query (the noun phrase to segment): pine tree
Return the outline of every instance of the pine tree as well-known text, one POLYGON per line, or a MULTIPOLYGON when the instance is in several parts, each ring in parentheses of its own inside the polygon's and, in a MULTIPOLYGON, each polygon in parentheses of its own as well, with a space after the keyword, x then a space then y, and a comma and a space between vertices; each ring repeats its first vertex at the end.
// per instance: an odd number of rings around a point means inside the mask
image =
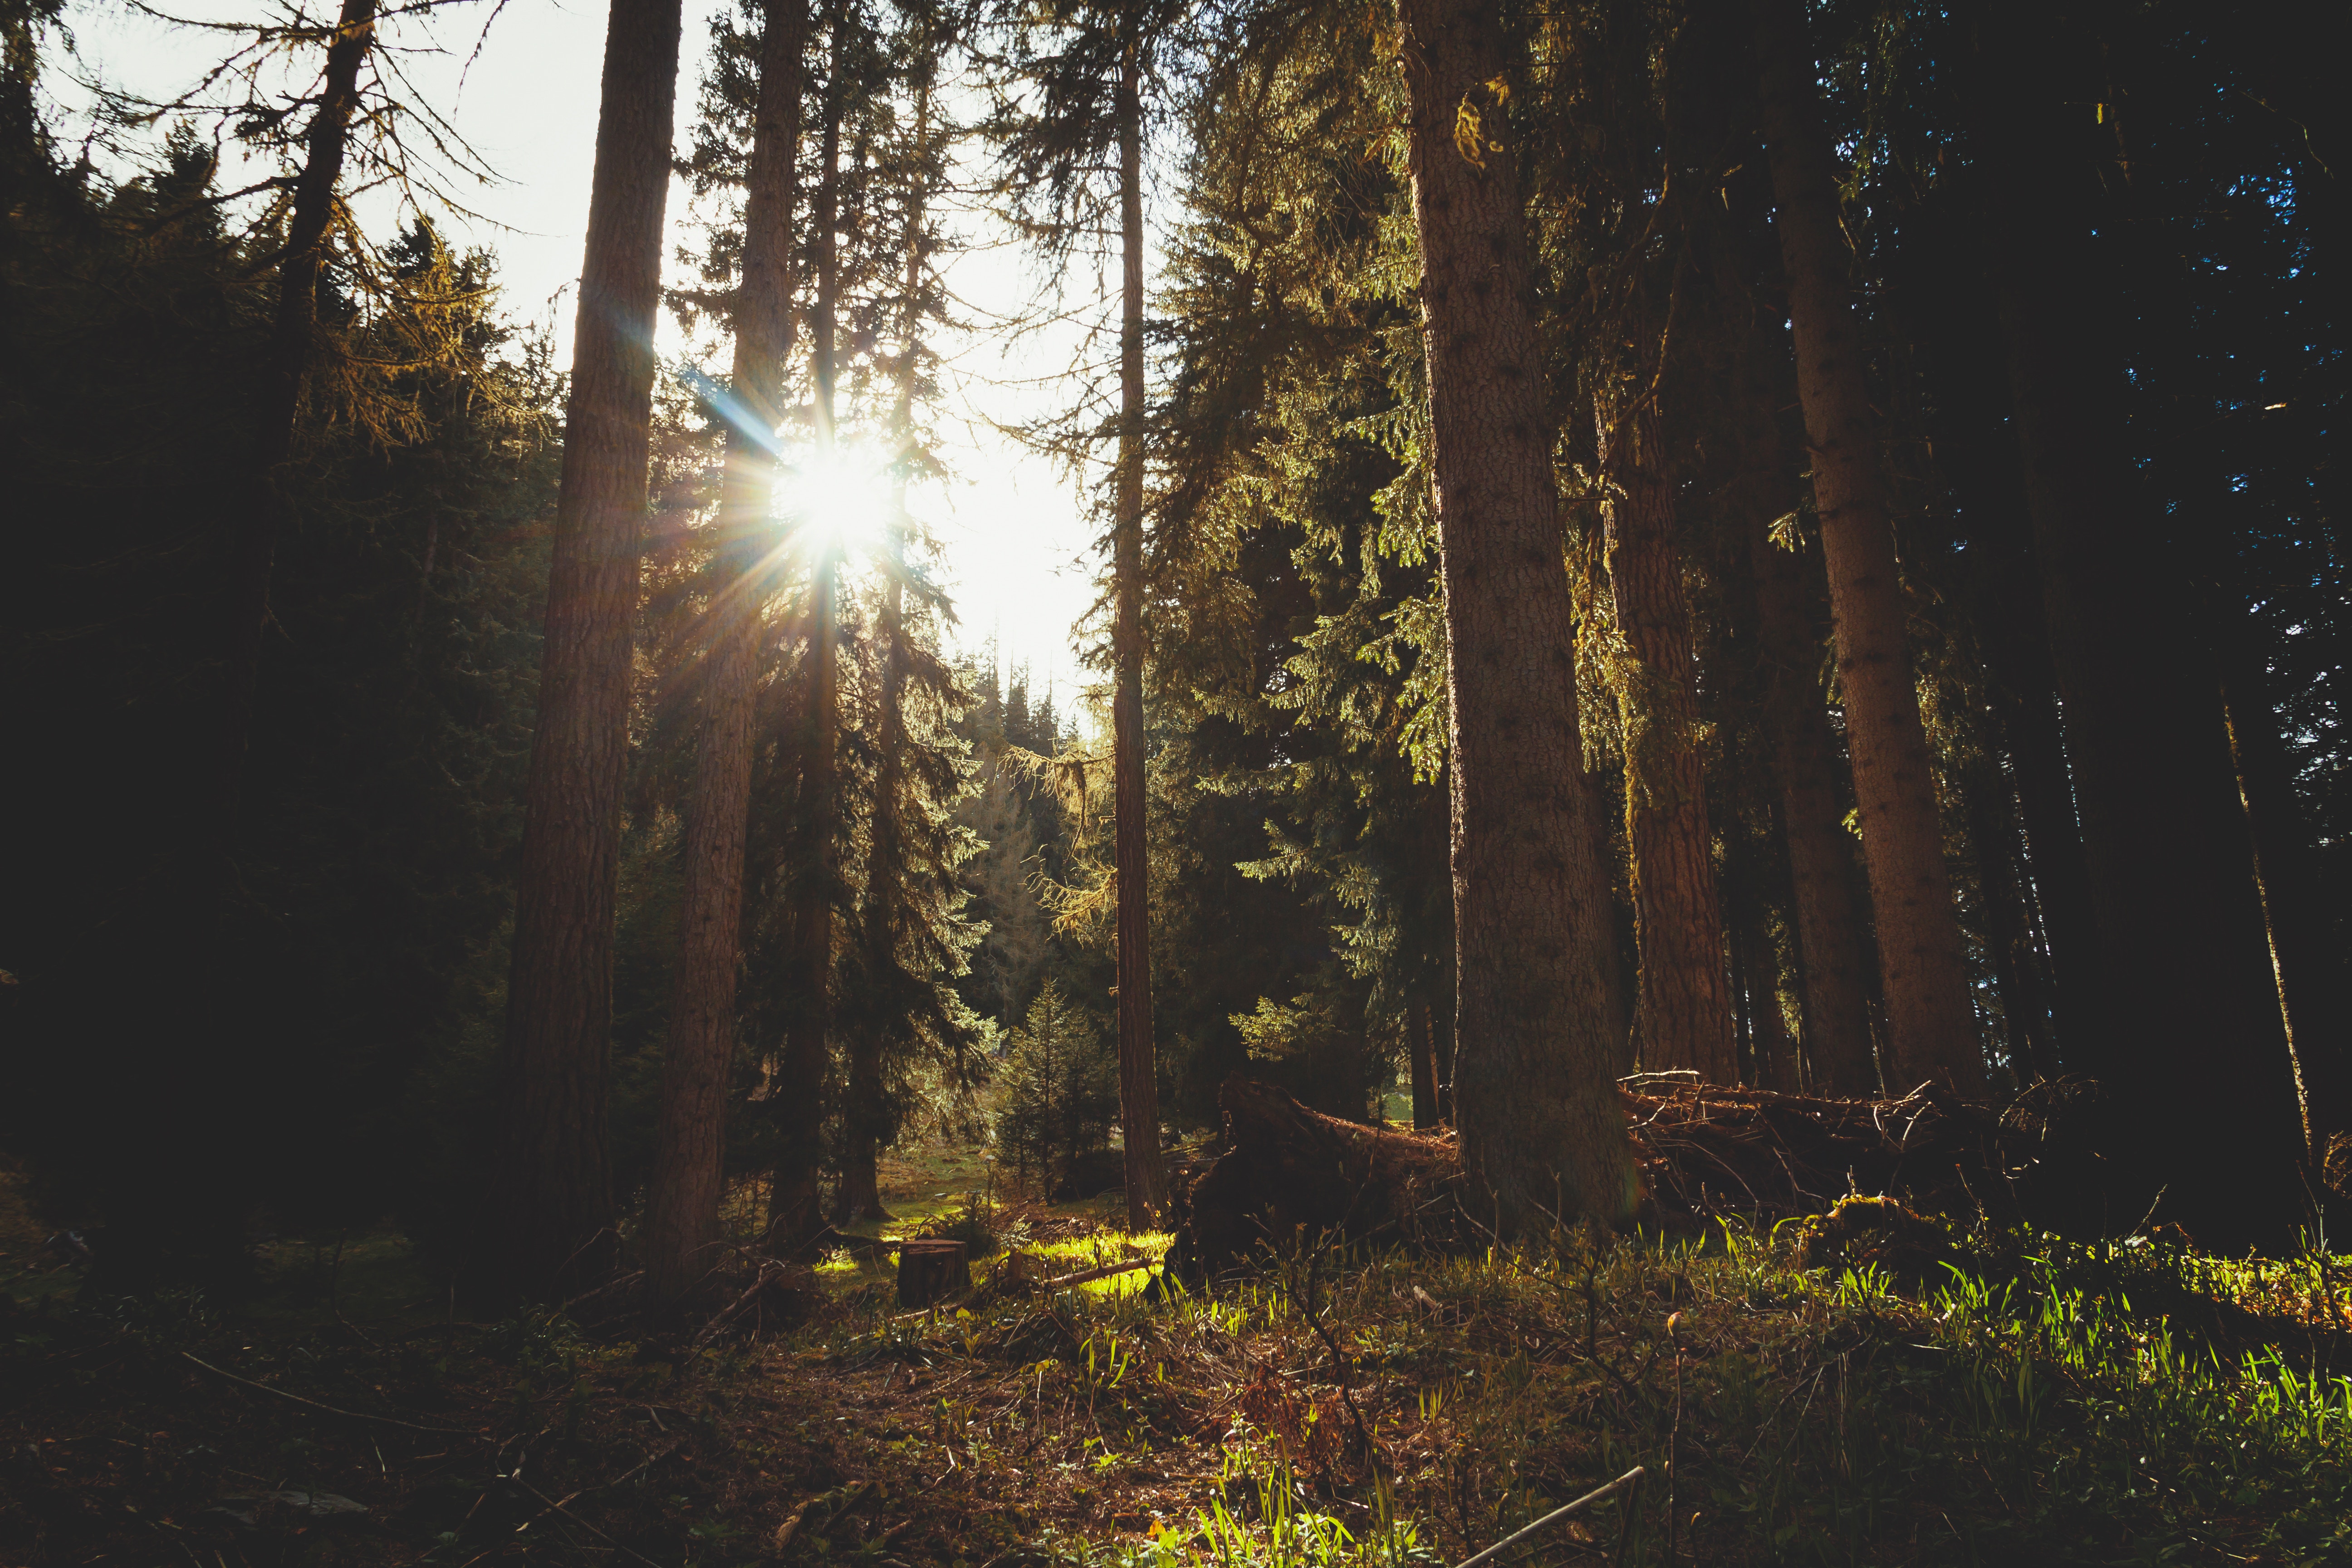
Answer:
POLYGON ((678 0, 614 0, 608 26, 595 165, 548 602, 546 640, 519 880, 507 1052, 488 1219, 478 1261, 478 1286, 492 1300, 543 1296, 601 1272, 611 1257, 614 1206, 604 1137, 613 941, 640 528, 646 505, 653 351, 680 25, 678 0))

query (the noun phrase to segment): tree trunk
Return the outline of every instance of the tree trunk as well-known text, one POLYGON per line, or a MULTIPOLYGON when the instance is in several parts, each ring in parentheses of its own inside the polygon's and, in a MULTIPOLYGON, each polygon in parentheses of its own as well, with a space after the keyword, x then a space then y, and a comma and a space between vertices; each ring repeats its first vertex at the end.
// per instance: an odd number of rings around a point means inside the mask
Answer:
POLYGON ((2056 1075, 2057 1062, 2053 1040, 2049 991, 2032 937, 2017 868, 2017 834, 2005 808, 2006 782, 1991 768, 1969 789, 1970 838, 1977 863, 1986 943, 2001 1002, 2011 1068, 2020 1085, 2056 1075))
POLYGON ((2202 620, 2159 506, 2139 491, 2121 416, 2123 356, 2085 216, 2104 198, 2066 82, 2025 75, 2043 62, 1984 55, 1973 102, 1991 210, 1992 267, 2017 433, 2097 932, 2086 1015, 2099 1026, 2069 1053, 2106 1084, 2137 1147, 2124 1151, 2145 1205, 2165 1192, 2162 1214, 2216 1245, 2288 1236, 2282 1217, 2296 1188, 2285 1152, 2297 1143, 2293 1060, 2283 1038, 2246 824, 2233 770, 2214 649, 2198 638, 2202 620))
POLYGON ((1417 1002, 1407 1006, 1406 1020, 1411 1064, 1413 1125, 1416 1131, 1433 1131, 1443 1124, 1443 1113, 1439 1104, 1438 1081, 1430 1005, 1417 1002))
MULTIPOLYGON (((803 879, 793 926, 802 1005, 791 1016, 779 1070, 781 1149, 771 1193, 768 1245, 780 1254, 800 1250, 825 1230, 821 1196, 824 1089, 830 1072, 835 902, 838 886, 838 550, 803 522, 801 536, 810 571, 801 827, 804 850, 803 879)), ((816 294, 810 315, 815 448, 819 463, 835 455, 835 331, 839 281, 837 227, 846 7, 828 6, 829 56, 817 185, 812 220, 816 253, 816 294)))
POLYGON ((2343 952, 2330 939, 2328 912, 2309 875, 2316 854, 2305 826, 2263 672, 2254 659, 2240 653, 2230 670, 2223 690, 2232 755, 2250 836, 2282 1020, 2292 1063, 2306 1159, 2315 1176, 2323 1168, 2331 1138, 2352 1132, 2352 1068, 2344 1041, 2343 952))
MULTIPOLYGON (((904 804, 900 799, 908 738, 904 717, 904 695, 910 670, 903 609, 911 527, 907 500, 909 479, 919 458, 913 426, 918 363, 925 215, 923 181, 929 151, 931 80, 926 75, 917 85, 914 183, 909 191, 906 214, 900 325, 901 345, 896 416, 902 447, 893 470, 893 491, 878 636, 885 663, 878 698, 874 815, 871 822, 866 942, 875 959, 870 974, 891 963, 905 880, 904 804)), ((869 1021, 853 1047, 846 1120, 841 1211, 847 1219, 891 1220, 879 1195, 877 1160, 885 1115, 880 1055, 888 1021, 869 1021)))
POLYGON ((1142 217, 1141 41, 1131 8, 1123 25, 1124 57, 1117 100, 1123 274, 1120 348, 1121 406, 1117 478, 1114 557, 1115 601, 1114 779, 1117 888, 1118 1047, 1129 1223, 1137 1231, 1155 1227, 1167 1208, 1167 1187, 1160 1145, 1150 952, 1146 767, 1142 708, 1142 672, 1146 648, 1143 606, 1144 233, 1142 217))
POLYGON ((701 679, 703 712, 693 790, 687 810, 679 931, 656 1155, 643 1243, 649 1299, 659 1304, 686 1300, 710 1269, 723 1196, 727 1083, 734 1048, 746 842, 752 773, 753 720, 772 513, 783 363, 791 350, 791 242, 807 0, 769 0, 763 22, 760 87, 746 205, 741 280, 735 307, 731 389, 738 405, 728 434, 719 581, 709 612, 709 650, 701 679))
POLYGON ((1612 915, 1605 873, 1595 854, 1575 690, 1572 609, 1551 459, 1553 417, 1534 318, 1532 263, 1515 155, 1496 100, 1514 61, 1491 0, 1402 0, 1400 11, 1410 96, 1409 151, 1420 250, 1434 483, 1448 636, 1454 876, 1458 984, 1454 1098, 1465 1165, 1506 1233, 1539 1229, 1559 1215, 1586 1214, 1614 1223, 1631 1218, 1638 1186, 1612 1076, 1623 1029, 1614 1001, 1612 915))
POLYGON ((631 646, 639 581, 638 543, 646 499, 651 389, 680 23, 678 0, 614 0, 608 27, 597 142, 546 618, 537 722, 527 788, 502 1082, 499 1161, 490 1200, 492 1236, 484 1279, 494 1298, 542 1297, 603 1272, 611 1263, 614 1204, 604 1135, 616 888, 625 773, 631 646))
POLYGON ((1642 1064, 1646 1069, 1693 1068, 1707 1082, 1736 1084, 1739 1079, 1703 760, 1696 741, 1696 700, 1689 613, 1676 535, 1674 494, 1652 411, 1645 408, 1612 422, 1607 410, 1601 413, 1601 459, 1613 487, 1603 517, 1616 623, 1642 667, 1642 689, 1621 692, 1626 736, 1626 818, 1632 851, 1639 973, 1634 1027, 1642 1064))
POLYGON ((333 37, 329 44, 319 100, 306 132, 304 163, 296 181, 286 246, 278 263, 278 289, 271 336, 272 374, 255 464, 255 491, 231 547, 233 553, 232 602, 212 805, 203 820, 226 850, 238 814, 278 536, 288 521, 289 502, 279 488, 280 470, 293 454, 305 392, 315 355, 318 308, 351 124, 358 104, 358 75, 373 43, 378 0, 343 0, 333 37))
POLYGON ((1880 1082, 1868 1026, 1865 940, 1855 897, 1852 840, 1842 822, 1836 739, 1829 723, 1819 676, 1820 647, 1806 605, 1804 558, 1772 542, 1772 523, 1796 508, 1778 428, 1770 379, 1750 364, 1741 437, 1748 554, 1755 583, 1759 648, 1765 668, 1765 716, 1770 732, 1790 872, 1802 994, 1805 1045, 1816 1094, 1853 1097, 1875 1092, 1880 1082))
POLYGON ((1911 668, 1905 600, 1848 276, 1850 265, 1801 0, 1757 0, 1759 89, 1807 436, 1836 631, 1839 675, 1885 999, 1891 1080, 1908 1086, 1931 1078, 1968 1093, 1982 1089, 1984 1074, 1942 839, 1935 781, 1911 668))

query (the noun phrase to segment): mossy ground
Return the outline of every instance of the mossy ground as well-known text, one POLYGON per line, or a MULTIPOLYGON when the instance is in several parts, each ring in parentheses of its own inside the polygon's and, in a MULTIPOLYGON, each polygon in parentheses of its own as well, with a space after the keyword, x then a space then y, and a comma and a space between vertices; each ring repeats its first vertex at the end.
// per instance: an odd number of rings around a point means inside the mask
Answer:
MULTIPOLYGON (((835 1268, 811 1320, 785 1334, 688 1351, 618 1325, 594 1335, 552 1316, 490 1325, 455 1323, 395 1237, 331 1238, 276 1243, 258 1299, 233 1312, 196 1300, 20 1306, 0 1327, 0 1563, 1455 1563, 1567 1498, 1641 1464, 1650 1479, 1630 1515, 1611 1507, 1550 1532, 1524 1561, 1742 1563, 2352 1563, 2352 1388, 2326 1371, 2345 1311, 2330 1266, 2235 1263, 2143 1246, 2077 1247, 2019 1237, 1955 1237, 1958 1265, 1904 1282, 1866 1259, 1808 1270, 1797 1227, 1676 1241, 1561 1238, 1460 1259, 1297 1249, 1205 1296, 1145 1294, 1137 1274, 1045 1299, 990 1289, 940 1312, 902 1314, 885 1263, 835 1268), (226 1382, 210 1365, 373 1421, 334 1416, 226 1382), (367 1511, 312 1518, 310 1493, 347 1497, 367 1511)), ((1154 1247, 1113 1228, 1099 1203, 1067 1211, 1014 1206, 1003 1216, 1074 1268, 1154 1247)), ((965 1201, 948 1150, 891 1165, 897 1229, 943 1223, 965 1201)))

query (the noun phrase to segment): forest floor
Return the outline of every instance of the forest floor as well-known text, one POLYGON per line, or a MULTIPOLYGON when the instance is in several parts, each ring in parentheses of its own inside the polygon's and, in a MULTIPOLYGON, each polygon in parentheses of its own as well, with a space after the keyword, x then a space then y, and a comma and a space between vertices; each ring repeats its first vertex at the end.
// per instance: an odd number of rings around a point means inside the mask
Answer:
MULTIPOLYGON (((1528 1252, 1451 1258, 1301 1248, 1204 1296, 1144 1291, 1139 1272, 1041 1296, 994 1280, 939 1311, 902 1313, 887 1263, 851 1255, 826 1270, 804 1321, 696 1350, 624 1322, 583 1326, 551 1314, 494 1324, 457 1323, 395 1236, 271 1244, 259 1295, 231 1309, 184 1295, 140 1304, 76 1301, 69 1269, 19 1278, 0 1307, 0 1564, 184 1563, 219 1568, 289 1564, 716 1563, 1277 1565, 1457 1563, 1559 1503, 1641 1465, 1643 1488, 1548 1531, 1521 1563, 2352 1563, 2352 1366, 2334 1360, 2347 1319, 2336 1262, 2235 1263, 2137 1244, 2081 1247, 2040 1237, 1954 1237, 1941 1249, 1879 1246, 1861 1208, 1835 1228, 1722 1229, 1704 1240, 1592 1242, 1580 1234, 1528 1252)), ((1127 1237, 1103 1204, 1000 1206, 993 1227, 1070 1267, 1152 1252, 1164 1238, 1127 1237)), ((984 1172, 965 1151, 928 1150, 885 1169, 897 1229, 951 1224, 984 1172)), ((7 1275, 39 1244, 0 1195, 7 1275)))

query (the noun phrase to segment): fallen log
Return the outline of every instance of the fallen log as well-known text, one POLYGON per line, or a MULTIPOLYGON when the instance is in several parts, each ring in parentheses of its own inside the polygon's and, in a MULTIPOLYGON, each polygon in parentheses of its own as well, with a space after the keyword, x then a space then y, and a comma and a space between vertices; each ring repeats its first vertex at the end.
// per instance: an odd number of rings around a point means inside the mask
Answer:
MULTIPOLYGON (((1930 1084, 1897 1100, 1844 1100, 1664 1079, 1661 1074, 1620 1089, 1634 1157, 1643 1185, 1643 1224, 1687 1234, 1731 1214, 1763 1222, 1822 1213, 1853 1192, 1900 1197, 1924 1214, 1977 1214, 2069 1230, 2097 1220, 2095 1159, 2067 1118, 2092 1092, 2083 1083, 2042 1084, 2000 1102, 1967 1101, 1930 1084)), ((1458 1146, 1450 1132, 1416 1133, 1347 1121, 1312 1111, 1273 1086, 1235 1075, 1220 1090, 1224 1151, 1187 1190, 1180 1188, 1171 1269, 1191 1280, 1231 1268, 1257 1247, 1325 1236, 1451 1249, 1479 1245, 1488 1237, 1464 1181, 1458 1146)))

